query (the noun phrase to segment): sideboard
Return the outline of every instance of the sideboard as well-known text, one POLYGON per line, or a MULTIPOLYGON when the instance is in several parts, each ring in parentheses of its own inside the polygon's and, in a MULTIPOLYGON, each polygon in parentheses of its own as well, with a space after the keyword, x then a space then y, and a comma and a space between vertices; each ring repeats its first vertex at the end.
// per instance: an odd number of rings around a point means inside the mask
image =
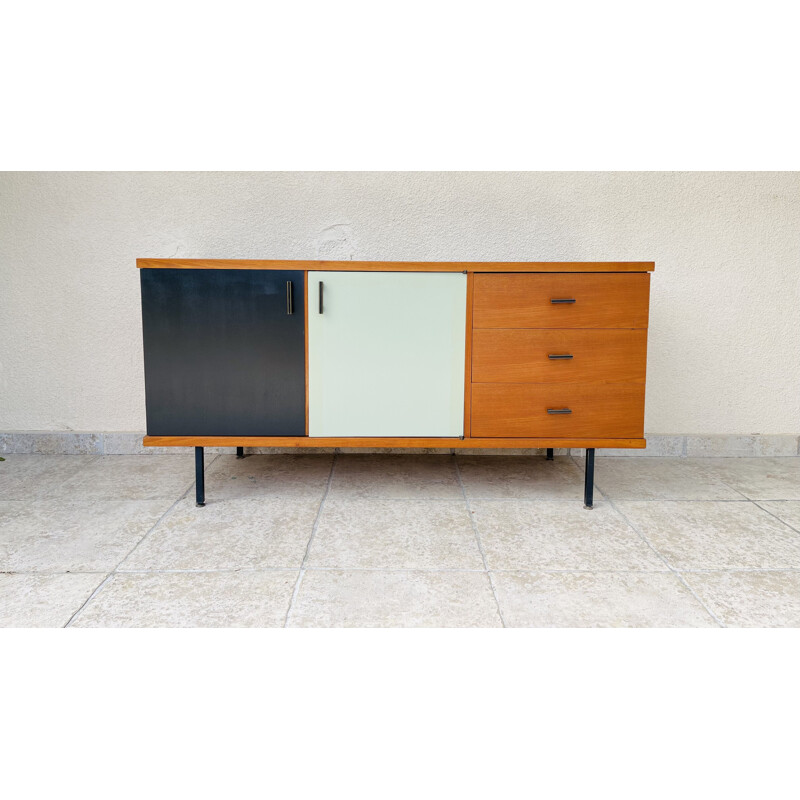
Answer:
POLYGON ((554 448, 585 448, 584 506, 593 506, 594 453, 596 448, 644 448, 643 424, 651 262, 366 262, 140 259, 147 431, 143 445, 195 447, 197 506, 205 503, 203 447, 236 447, 241 458, 244 447, 530 448, 544 448, 552 461, 554 448))

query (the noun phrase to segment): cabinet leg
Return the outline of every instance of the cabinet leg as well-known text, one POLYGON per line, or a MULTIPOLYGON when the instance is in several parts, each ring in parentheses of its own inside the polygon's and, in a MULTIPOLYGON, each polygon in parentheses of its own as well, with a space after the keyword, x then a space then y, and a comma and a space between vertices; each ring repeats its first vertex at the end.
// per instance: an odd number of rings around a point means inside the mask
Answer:
POLYGON ((594 464, 595 452, 594 448, 587 448, 585 454, 585 475, 584 498, 584 508, 589 509, 593 508, 593 491, 594 469, 594 464))
POLYGON ((196 490, 196 506, 201 507, 205 505, 204 470, 204 447, 195 447, 196 490))
POLYGON ((236 448, 236 455, 237 459, 243 459, 244 457, 244 450, 243 446, 236 448))
POLYGON ((552 448, 547 448, 546 451, 546 460, 553 461, 554 459, 554 449, 552 448))

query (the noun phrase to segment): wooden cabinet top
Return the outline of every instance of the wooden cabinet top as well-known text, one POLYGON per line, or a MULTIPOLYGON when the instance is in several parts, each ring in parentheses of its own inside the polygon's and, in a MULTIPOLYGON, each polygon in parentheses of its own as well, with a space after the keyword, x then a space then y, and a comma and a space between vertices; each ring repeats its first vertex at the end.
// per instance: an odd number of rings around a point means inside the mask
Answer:
POLYGON ((211 269, 301 270, 349 271, 436 272, 557 272, 593 273, 604 272, 653 272, 655 262, 421 262, 399 261, 323 261, 200 259, 169 259, 141 258, 137 260, 137 268, 211 269))

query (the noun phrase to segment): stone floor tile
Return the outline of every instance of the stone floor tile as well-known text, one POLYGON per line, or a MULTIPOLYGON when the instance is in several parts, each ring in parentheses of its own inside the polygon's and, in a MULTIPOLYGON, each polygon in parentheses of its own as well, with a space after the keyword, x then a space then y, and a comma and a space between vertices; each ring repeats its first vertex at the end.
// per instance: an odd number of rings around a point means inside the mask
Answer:
POLYGON ((42 575, 20 574, 0 574, 0 627, 63 627, 90 596, 93 591, 105 578, 105 574, 74 574, 42 575))
POLYGON ((752 500, 800 500, 800 458, 719 458, 697 459, 720 480, 752 500))
POLYGON ((270 571, 266 572, 240 572, 145 574, 115 574, 102 588, 75 619, 74 627, 278 627, 283 626, 297 576, 297 571, 270 571))
POLYGON ((309 570, 305 573, 289 619, 289 627, 488 627, 501 625, 488 576, 480 572, 360 571, 309 570))
MULTIPOLYGON (((504 499, 569 499, 582 505, 584 474, 569 457, 556 457, 552 462, 538 456, 457 456, 459 468, 466 494, 469 498, 504 499)), ((598 492, 596 498, 601 499, 598 492)))
POLYGON ((685 573, 684 578, 697 595, 722 623, 731 627, 800 627, 800 571, 714 571, 685 573))
POLYGON ((459 499, 463 497, 458 481, 453 457, 446 455, 420 455, 344 454, 337 457, 330 489, 330 496, 365 497, 378 497, 400 499, 418 498, 459 499))
POLYGON ((592 510, 587 510, 577 501, 506 501, 474 500, 471 506, 489 569, 518 570, 667 570, 666 565, 614 509, 606 502, 597 503, 592 510))
POLYGON ((99 456, 79 455, 11 454, 4 456, 5 461, 0 462, 0 500, 21 500, 44 499, 52 495, 67 479, 75 477, 99 459, 99 456))
POLYGON ((598 572, 497 572, 493 574, 501 610, 507 627, 718 627, 714 620, 674 573, 598 572))
POLYGON ((800 532, 800 501, 760 501, 756 504, 772 514, 794 529, 800 532))
POLYGON ((170 498, 144 501, 0 501, 0 571, 19 572, 111 572, 156 523, 173 502, 170 498))
MULTIPOLYGON (((800 458, 598 458, 595 484, 611 496, 589 511, 582 509, 583 463, 566 457, 548 463, 542 456, 398 455, 338 455, 290 624, 316 626, 464 626, 501 624, 473 528, 476 524, 509 625, 714 625, 714 619, 636 534, 641 532, 719 618, 727 625, 800 626, 800 458), (457 463, 474 513, 471 521, 460 490, 457 463)), ((32 455, 10 452, 0 464, 0 625, 65 625, 126 553, 132 553, 74 620, 79 625, 282 625, 331 472, 333 454, 289 453, 236 460, 232 452, 207 459, 207 507, 196 509, 193 497, 194 464, 189 450, 161 456, 32 455), (191 494, 171 508, 188 489, 191 494)))
POLYGON ((120 567, 120 571, 207 570, 300 568, 319 508, 319 502, 315 500, 251 496, 214 501, 201 508, 196 507, 194 497, 182 499, 120 567))
POLYGON ((138 456, 109 455, 96 457, 89 465, 77 472, 49 493, 49 497, 76 500, 142 500, 168 497, 175 501, 194 483, 194 460, 186 455, 162 455, 145 458, 138 456))
MULTIPOLYGON (((595 484, 605 496, 613 500, 742 500, 742 496, 724 482, 717 472, 710 467, 706 459, 660 458, 635 459, 629 458, 603 458, 595 461, 595 484)), ((582 469, 584 459, 576 459, 582 469)))
POLYGON ((675 569, 800 568, 800 535, 754 504, 747 502, 631 502, 619 502, 618 508, 638 530, 675 569))
POLYGON ((334 455, 312 454, 293 454, 289 455, 250 455, 240 460, 234 455, 220 455, 206 470, 205 487, 208 500, 250 496, 289 498, 321 499, 326 491, 334 455))
POLYGON ((308 565, 314 567, 393 569, 483 569, 483 561, 464 501, 428 500, 399 500, 329 497, 325 503, 310 551, 308 565))

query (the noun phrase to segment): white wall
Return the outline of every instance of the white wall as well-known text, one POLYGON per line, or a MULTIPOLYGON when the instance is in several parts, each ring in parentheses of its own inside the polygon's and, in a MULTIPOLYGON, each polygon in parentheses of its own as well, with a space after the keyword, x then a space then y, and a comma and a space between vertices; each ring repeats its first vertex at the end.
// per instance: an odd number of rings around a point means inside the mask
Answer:
POLYGON ((53 430, 116 431, 145 429, 139 288, 135 257, 441 260, 654 260, 649 348, 646 432, 669 434, 797 434, 800 430, 800 173, 0 173, 0 431, 53 430))

